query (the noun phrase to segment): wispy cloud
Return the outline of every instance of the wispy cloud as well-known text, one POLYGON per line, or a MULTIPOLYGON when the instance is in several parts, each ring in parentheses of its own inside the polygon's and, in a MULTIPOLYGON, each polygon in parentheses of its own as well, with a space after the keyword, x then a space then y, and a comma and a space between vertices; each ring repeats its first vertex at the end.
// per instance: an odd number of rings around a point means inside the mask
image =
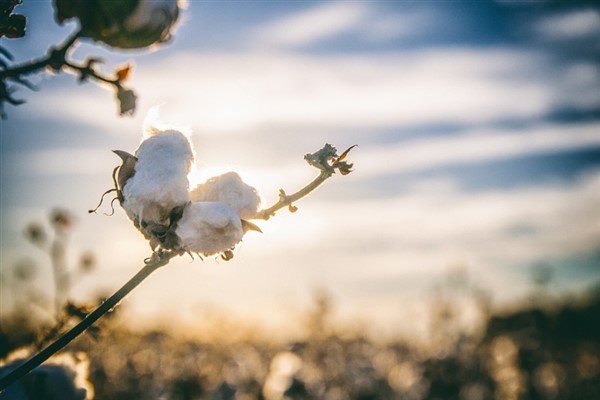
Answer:
MULTIPOLYGON (((370 129, 446 123, 463 124, 483 124, 498 121, 541 117, 560 107, 600 106, 600 98, 592 89, 600 85, 598 67, 590 64, 580 67, 587 72, 583 75, 566 72, 572 77, 555 84, 555 74, 566 74, 564 69, 554 70, 544 57, 532 53, 503 49, 482 51, 465 48, 418 52, 402 55, 386 53, 370 56, 316 56, 252 52, 233 54, 183 54, 166 61, 140 66, 131 84, 138 89, 142 106, 164 103, 163 112, 167 119, 190 125, 204 132, 249 131, 271 125, 285 129, 291 127, 325 127, 337 129, 370 129), (171 72, 159 81, 154 78, 166 70, 171 72)), ((69 93, 61 98, 78 106, 59 105, 48 99, 42 113, 70 113, 69 117, 103 125, 99 111, 109 108, 108 116, 115 113, 105 99, 69 93)), ((106 130, 115 130, 107 124, 106 130)))
POLYGON ((547 39, 556 40, 589 39, 597 39, 600 34, 600 11, 592 9, 572 11, 566 13, 553 15, 544 17, 537 21, 534 27, 537 33, 547 39))
POLYGON ((253 46, 296 49, 318 44, 345 34, 353 35, 353 40, 366 43, 383 42, 393 39, 407 39, 414 38, 437 29, 442 25, 447 32, 453 29, 452 22, 445 18, 437 11, 431 8, 421 7, 417 8, 411 7, 399 11, 383 7, 375 2, 337 2, 333 1, 308 8, 287 16, 281 17, 264 26, 254 30, 251 34, 253 46))
MULTIPOLYGON (((169 82, 171 106, 178 115, 173 119, 194 120, 202 130, 217 131, 249 129, 267 125, 282 126, 319 126, 337 128, 363 128, 374 129, 384 127, 444 123, 487 123, 499 120, 541 117, 558 105, 569 106, 568 101, 578 102, 577 93, 587 93, 592 84, 600 85, 599 74, 588 74, 587 86, 555 87, 545 58, 525 52, 506 50, 489 50, 452 49, 443 51, 427 51, 405 55, 381 54, 367 58, 360 56, 310 56, 256 53, 183 56, 167 65, 148 66, 140 76, 140 87, 144 87, 151 100, 164 101, 164 85, 153 79, 157 71, 170 68, 176 78, 169 82)), ((588 104, 600 101, 592 96, 588 104)), ((598 67, 588 66, 595 72, 598 67)))
POLYGON ((600 124, 596 123, 563 126, 544 125, 523 130, 506 130, 484 131, 475 130, 464 134, 447 137, 430 138, 394 145, 376 146, 364 149, 352 156, 358 163, 364 166, 361 175, 370 176, 387 173, 406 173, 452 165, 493 161, 543 153, 600 147, 600 124))
POLYGON ((358 2, 331 2, 319 5, 289 16, 281 18, 259 29, 254 35, 254 39, 260 43, 270 45, 290 47, 303 46, 347 32, 353 28, 368 15, 369 11, 366 3, 358 2))
MULTIPOLYGON (((478 271, 488 271, 491 276, 507 267, 520 267, 512 271, 521 275, 519 268, 526 268, 541 261, 554 262, 573 255, 593 251, 600 246, 600 221, 595 217, 600 211, 600 195, 597 188, 600 183, 600 171, 596 170, 569 184, 548 183, 540 186, 500 192, 491 192, 475 195, 464 193, 444 183, 436 188, 416 188, 409 194, 387 199, 373 199, 356 201, 349 199, 319 205, 319 210, 306 217, 318 221, 301 234, 311 240, 299 243, 294 231, 281 230, 267 245, 283 249, 289 256, 292 248, 305 253, 328 242, 332 258, 324 254, 320 256, 322 263, 332 269, 332 275, 341 273, 356 280, 378 276, 383 280, 390 276, 441 275, 450 264, 463 263, 478 271), (319 222, 316 216, 325 216, 336 223, 319 222)), ((485 276, 477 275, 485 281, 485 276)), ((527 286, 524 282, 520 290, 527 286)))
POLYGON ((69 177, 81 175, 93 175, 106 173, 107 166, 119 164, 108 148, 72 148, 64 147, 62 148, 17 152, 7 155, 3 162, 6 167, 2 170, 8 170, 12 176, 26 177, 37 176, 58 176, 69 177))

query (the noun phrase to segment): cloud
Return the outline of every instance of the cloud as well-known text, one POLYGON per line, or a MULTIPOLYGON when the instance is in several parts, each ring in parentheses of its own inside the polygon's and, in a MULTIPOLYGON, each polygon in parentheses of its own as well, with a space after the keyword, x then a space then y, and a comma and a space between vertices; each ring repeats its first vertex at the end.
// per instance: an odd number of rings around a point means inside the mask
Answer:
MULTIPOLYGON (((402 55, 389 53, 369 56, 308 56, 273 53, 211 54, 187 54, 170 61, 138 68, 138 85, 145 92, 139 94, 153 103, 166 102, 165 114, 171 113, 170 119, 185 121, 207 132, 220 132, 259 129, 264 126, 293 127, 325 127, 339 129, 375 129, 391 127, 450 123, 461 124, 484 124, 500 120, 538 118, 554 110, 557 105, 568 106, 564 93, 569 89, 569 99, 576 103, 578 91, 589 92, 589 84, 600 84, 598 76, 592 73, 585 87, 565 88, 557 89, 550 75, 552 69, 543 57, 524 52, 505 50, 490 50, 452 49, 420 52, 402 55), (171 70, 170 79, 158 82, 154 77, 163 70, 171 70), (166 84, 170 90, 166 96, 163 89, 166 84)), ((586 97, 586 106, 599 102, 593 95, 586 97)))
POLYGON ((355 163, 361 166, 361 176, 368 177, 382 174, 409 173, 452 165, 474 163, 514 158, 521 156, 589 148, 600 147, 599 123, 590 123, 588 124, 558 125, 541 125, 533 128, 509 130, 493 130, 483 131, 475 129, 467 133, 445 137, 419 139, 394 145, 390 144, 363 148, 352 155, 355 163))
MULTIPOLYGON (((433 192, 416 188, 408 194, 388 199, 342 200, 333 204, 324 203, 319 206, 319 215, 327 215, 328 221, 336 221, 325 228, 316 225, 313 232, 304 232, 317 243, 332 243, 331 256, 338 259, 340 267, 358 279, 365 274, 369 276, 410 275, 418 271, 426 275, 439 273, 452 263, 463 262, 482 272, 486 270, 496 271, 509 266, 526 267, 542 260, 548 262, 597 249, 600 245, 600 220, 594 218, 600 211, 600 195, 597 189, 600 184, 600 171, 596 170, 569 184, 549 184, 507 191, 486 192, 476 195, 461 192, 445 184, 433 192), (363 270, 359 267, 363 262, 371 267, 363 270)), ((323 262, 333 267, 336 263, 322 254, 323 262)), ((281 233, 283 240, 287 233, 281 233)))
POLYGON ((117 165, 118 161, 109 149, 103 148, 66 148, 26 151, 13 153, 5 155, 4 163, 11 176, 18 176, 22 177, 29 176, 57 176, 70 177, 80 175, 93 175, 110 173, 111 165, 117 165))
POLYGON ((451 22, 437 11, 430 8, 417 8, 409 7, 400 12, 388 8, 384 8, 377 4, 365 2, 327 2, 301 11, 291 15, 285 16, 255 30, 250 33, 255 47, 266 47, 296 49, 318 44, 342 35, 351 34, 354 42, 376 43, 391 40, 408 39, 432 32, 443 25, 447 33, 454 28, 451 22))
POLYGON ((253 34, 254 41, 267 45, 290 47, 306 46, 320 40, 324 40, 349 31, 367 16, 369 11, 365 3, 357 2, 328 2, 277 20, 261 28, 253 34))
POLYGON ((67 89, 62 93, 48 89, 37 94, 38 113, 50 116, 59 115, 121 135, 127 132, 137 140, 145 109, 163 102, 162 115, 167 120, 191 126, 197 134, 248 133, 269 129, 284 132, 291 129, 369 130, 450 124, 462 126, 492 124, 499 121, 539 119, 560 109, 588 110, 600 106, 600 96, 594 89, 600 86, 600 68, 592 63, 575 63, 566 67, 553 65, 547 58, 535 53, 506 49, 485 50, 464 48, 413 52, 404 54, 383 53, 366 56, 330 56, 248 51, 240 53, 183 53, 166 60, 138 66, 130 84, 140 96, 140 107, 134 119, 126 119, 118 131, 109 117, 114 115, 114 104, 105 96, 92 96, 67 89), (64 99, 60 104, 54 98, 64 99))
POLYGON ((446 34, 450 34, 455 28, 452 21, 442 16, 440 12, 430 8, 424 8, 415 10, 405 10, 401 13, 378 10, 372 10, 371 14, 368 18, 364 18, 359 25, 355 26, 355 31, 358 35, 359 39, 364 39, 370 42, 384 42, 390 40, 395 40, 397 44, 400 39, 405 41, 436 32, 442 25, 446 34))
POLYGON ((562 96, 557 96, 555 102, 558 107, 562 107, 580 109, 584 110, 598 108, 600 105, 600 90, 598 90, 600 83, 600 69, 597 63, 578 62, 570 65, 561 70, 556 72, 557 81, 554 86, 557 93, 562 93, 562 96))
POLYGON ((597 10, 589 9, 583 10, 571 11, 567 13, 553 15, 542 18, 535 23, 534 28, 537 33, 548 39, 555 40, 590 39, 597 38, 600 34, 600 12, 597 10))

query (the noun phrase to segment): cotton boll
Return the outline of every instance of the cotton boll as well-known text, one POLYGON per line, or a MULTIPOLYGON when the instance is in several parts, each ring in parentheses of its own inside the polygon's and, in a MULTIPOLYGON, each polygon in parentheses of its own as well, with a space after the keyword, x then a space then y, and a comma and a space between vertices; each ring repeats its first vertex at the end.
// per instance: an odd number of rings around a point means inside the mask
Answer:
POLYGON ((81 28, 81 36, 88 37, 114 47, 124 49, 140 49, 167 41, 171 36, 180 13, 180 6, 177 0, 123 0, 115 1, 93 0, 55 0, 56 18, 59 23, 75 18, 79 20, 81 28))
POLYGON ((125 28, 131 32, 135 32, 143 30, 147 30, 149 34, 153 32, 157 32, 163 33, 165 29, 170 27, 178 17, 179 11, 177 1, 171 0, 140 0, 136 8, 127 18, 124 22, 125 28))
POLYGON ((182 216, 177 225, 175 232, 179 239, 180 246, 185 250, 190 252, 202 254, 208 256, 229 250, 242 240, 243 233, 242 224, 239 216, 232 208, 225 204, 220 202, 203 202, 192 202, 185 208, 182 216))
POLYGON ((189 185, 187 177, 194 160, 193 153, 189 141, 182 133, 172 130, 156 131, 141 143, 135 154, 137 160, 135 164, 134 173, 126 182, 122 189, 123 201, 122 205, 130 218, 140 224, 143 229, 145 225, 156 225, 169 226, 171 214, 174 208, 184 206, 189 200, 189 185))
POLYGON ((228 173, 211 178, 204 183, 197 186, 190 194, 191 201, 216 201, 221 202, 227 205, 237 212, 241 219, 250 219, 255 216, 261 202, 260 196, 255 188, 245 183, 237 173, 233 172, 226 172, 228 173))

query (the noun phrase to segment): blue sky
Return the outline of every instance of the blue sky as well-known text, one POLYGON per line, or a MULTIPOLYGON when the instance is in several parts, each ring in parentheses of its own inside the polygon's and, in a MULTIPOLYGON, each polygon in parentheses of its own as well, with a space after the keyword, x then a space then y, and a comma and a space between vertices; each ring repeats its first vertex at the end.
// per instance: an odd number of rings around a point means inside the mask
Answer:
MULTIPOLYGON (((600 67, 600 8, 592 1, 403 2, 377 1, 190 1, 172 42, 153 52, 119 52, 88 43, 75 50, 75 59, 97 54, 106 60, 106 72, 131 60, 135 65, 129 83, 139 95, 139 108, 133 117, 118 118, 112 93, 92 84, 76 85, 74 76, 37 76, 40 92, 18 91, 28 104, 6 109, 10 119, 0 122, 2 271, 31 250, 19 234, 26 222, 41 218, 53 206, 67 207, 78 215, 79 223, 73 242, 73 253, 89 247, 99 254, 101 268, 74 288, 74 295, 84 298, 96 288, 114 289, 137 269, 150 250, 120 209, 113 218, 85 213, 111 184, 110 173, 118 161, 110 150, 117 148, 132 152, 139 142, 146 111, 161 103, 161 117, 169 123, 191 127, 198 161, 196 180, 232 167, 261 191, 269 204, 275 201, 280 186, 290 191, 308 182, 314 174, 301 158, 329 141, 341 149, 358 144, 350 155, 356 171, 347 177, 336 177, 299 204, 298 214, 281 213, 262 225, 265 234, 246 237, 232 262, 180 260, 150 279, 129 298, 130 309, 148 321, 177 313, 178 321, 192 325, 208 309, 222 310, 235 318, 286 327, 309 302, 315 289, 324 288, 333 294, 341 320, 361 319, 383 331, 415 331, 406 317, 425 327, 429 295, 456 265, 464 267, 472 284, 490 292, 496 305, 513 304, 530 293, 532 268, 544 262, 554 268, 553 288, 561 293, 580 292, 600 279, 600 67)), ((1 42, 19 60, 42 54, 50 44, 59 43, 75 26, 55 26, 49 2, 27 1, 18 10, 30 18, 27 38, 1 42)))

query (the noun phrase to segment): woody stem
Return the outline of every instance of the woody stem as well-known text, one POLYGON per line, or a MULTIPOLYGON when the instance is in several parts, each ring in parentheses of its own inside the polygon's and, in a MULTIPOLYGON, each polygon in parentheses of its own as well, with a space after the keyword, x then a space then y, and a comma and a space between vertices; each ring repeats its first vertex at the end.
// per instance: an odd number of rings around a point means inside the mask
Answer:
POLYGON ((266 220, 275 215, 275 212, 285 207, 287 207, 309 194, 335 173, 333 169, 322 169, 320 174, 310 183, 298 191, 288 196, 283 190, 280 190, 279 201, 269 208, 259 211, 257 215, 252 219, 261 219, 266 220))

